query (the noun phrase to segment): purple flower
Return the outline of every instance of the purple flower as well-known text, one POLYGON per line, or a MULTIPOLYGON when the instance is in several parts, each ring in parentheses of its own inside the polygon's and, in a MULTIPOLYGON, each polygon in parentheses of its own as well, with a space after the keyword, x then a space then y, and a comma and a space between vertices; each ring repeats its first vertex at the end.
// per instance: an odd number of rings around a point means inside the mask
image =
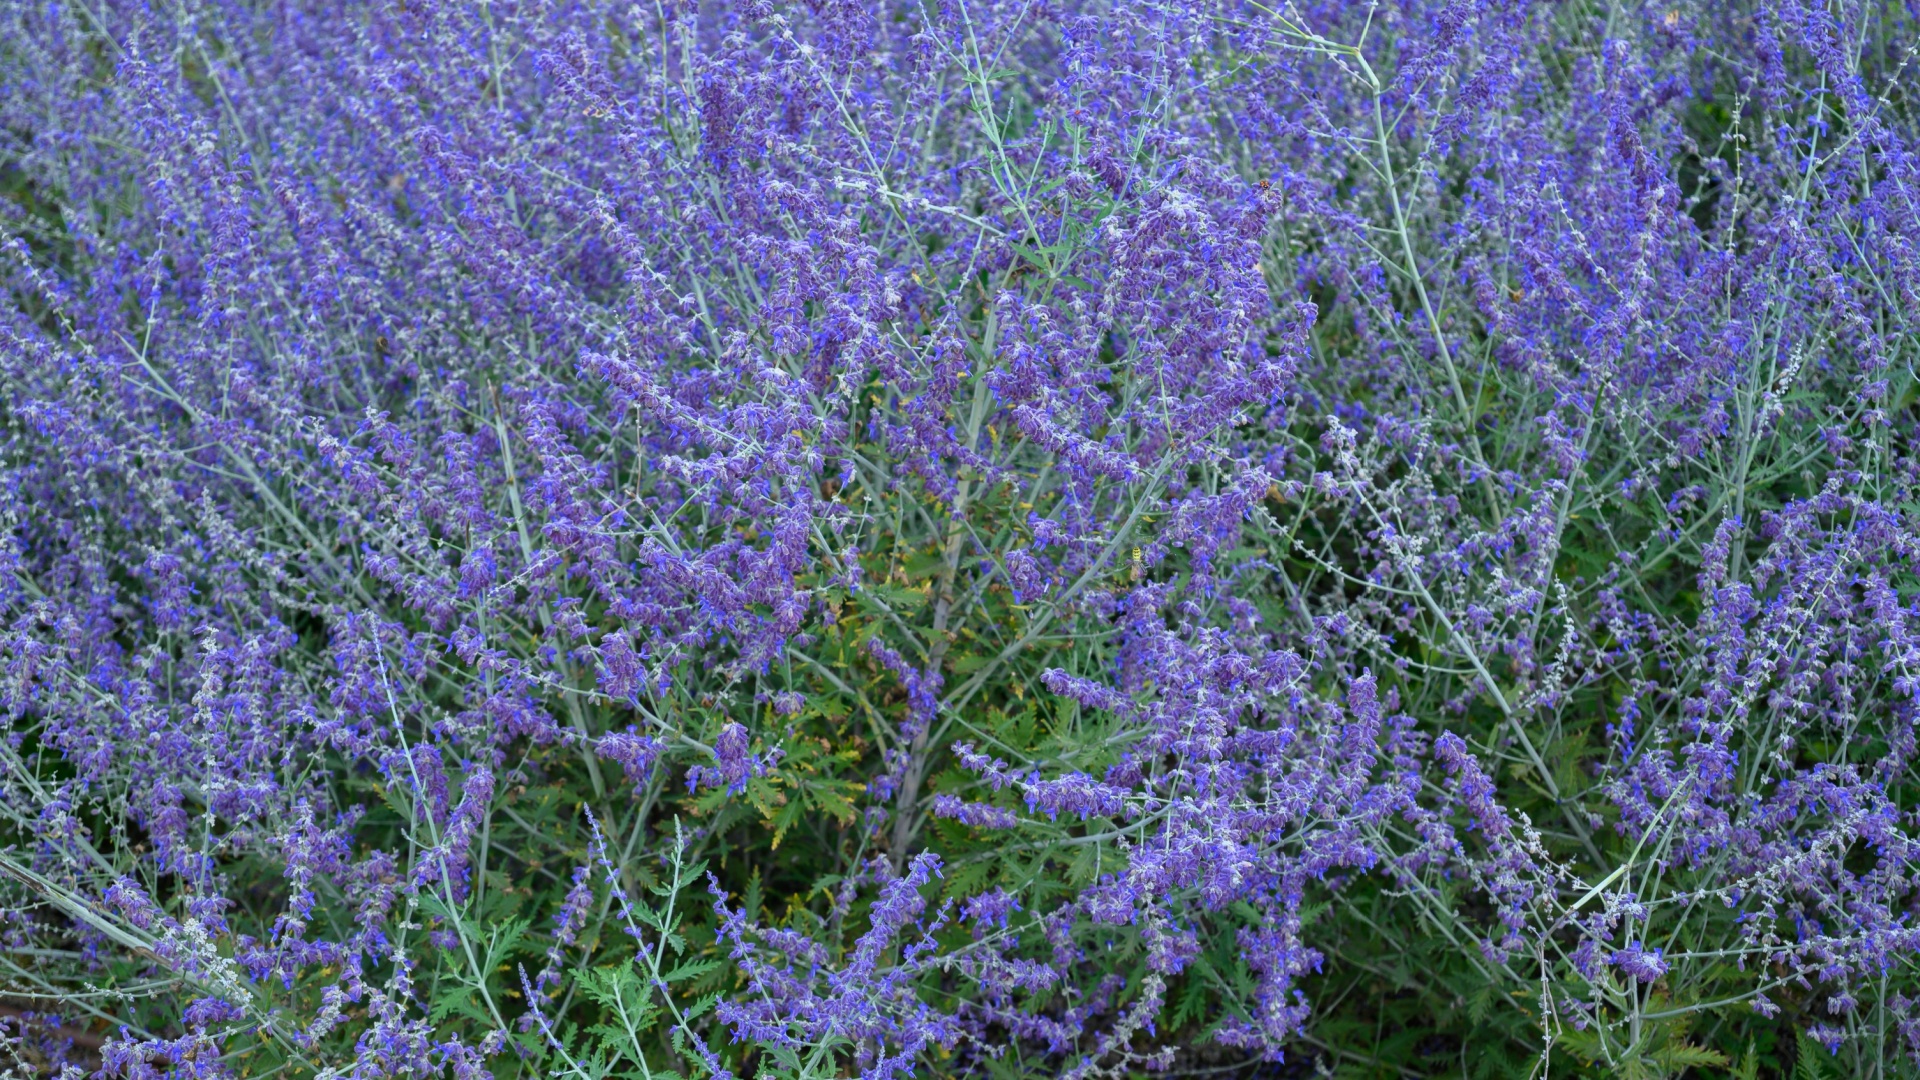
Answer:
POLYGON ((1647 983, 1655 982, 1667 973, 1669 967, 1659 948, 1647 949, 1637 940, 1612 953, 1609 962, 1630 978, 1647 983))

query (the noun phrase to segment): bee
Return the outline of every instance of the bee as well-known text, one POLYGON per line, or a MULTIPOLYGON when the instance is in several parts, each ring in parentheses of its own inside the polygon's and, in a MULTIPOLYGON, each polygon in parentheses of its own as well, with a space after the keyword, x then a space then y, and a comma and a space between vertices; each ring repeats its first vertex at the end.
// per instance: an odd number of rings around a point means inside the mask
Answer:
POLYGON ((1142 548, 1136 546, 1132 550, 1130 570, 1130 580, 1136 581, 1140 580, 1144 573, 1144 565, 1142 548))

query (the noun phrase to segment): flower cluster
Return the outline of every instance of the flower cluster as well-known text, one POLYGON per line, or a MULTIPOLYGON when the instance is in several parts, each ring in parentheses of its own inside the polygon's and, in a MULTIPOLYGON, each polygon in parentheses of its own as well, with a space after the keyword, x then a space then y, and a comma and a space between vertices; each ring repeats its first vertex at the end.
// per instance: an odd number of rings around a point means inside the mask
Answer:
POLYGON ((0 6, 0 1054, 17 1073, 127 1077, 1078 1076, 1222 1072, 1277 1061, 1421 1075, 1665 1075, 1722 1065, 1748 1077, 1920 1069, 1920 646, 1920 15, 1858 0, 1536 4, 1515 0, 857 0, 98 2, 0 6))

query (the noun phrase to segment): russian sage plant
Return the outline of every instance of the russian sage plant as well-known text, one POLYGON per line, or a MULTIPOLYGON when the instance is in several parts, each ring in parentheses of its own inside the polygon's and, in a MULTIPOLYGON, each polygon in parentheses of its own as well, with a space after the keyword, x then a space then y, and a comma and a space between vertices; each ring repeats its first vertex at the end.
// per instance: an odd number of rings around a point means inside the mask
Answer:
POLYGON ((1892 1077, 1920 1071, 1920 204, 1919 8, 1902 0, 806 0, 20 0, 0 6, 0 1048, 16 1077, 619 1078, 1338 1076, 1892 1077))

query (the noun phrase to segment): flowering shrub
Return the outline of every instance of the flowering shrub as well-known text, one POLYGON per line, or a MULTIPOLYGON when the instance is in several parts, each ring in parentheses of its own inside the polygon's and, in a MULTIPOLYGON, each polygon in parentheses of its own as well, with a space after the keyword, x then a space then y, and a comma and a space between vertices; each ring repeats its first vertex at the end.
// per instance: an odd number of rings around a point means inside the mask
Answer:
POLYGON ((1247 1075, 1889 1076, 1920 1063, 1920 576, 1920 205, 1912 6, 1890 3, 1153 3, 1043 0, 716 2, 91 0, 0 7, 0 935, 0 1044, 17 1074, 116 1077, 793 1077, 1247 1075))

